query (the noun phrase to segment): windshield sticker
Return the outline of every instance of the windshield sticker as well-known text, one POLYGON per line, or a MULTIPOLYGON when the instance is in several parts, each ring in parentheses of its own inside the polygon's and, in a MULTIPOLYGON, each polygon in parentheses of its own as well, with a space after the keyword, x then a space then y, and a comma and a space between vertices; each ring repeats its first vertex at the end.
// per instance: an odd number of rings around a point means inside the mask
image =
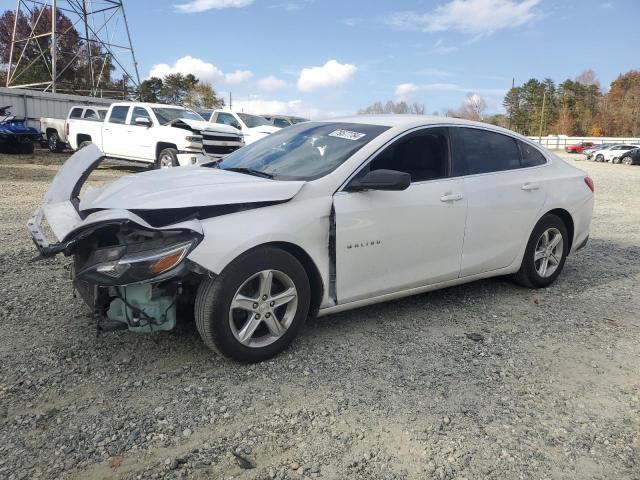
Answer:
POLYGON ((353 140, 358 140, 367 135, 366 134, 347 130, 340 129, 332 132, 328 134, 329 136, 346 139, 353 140))

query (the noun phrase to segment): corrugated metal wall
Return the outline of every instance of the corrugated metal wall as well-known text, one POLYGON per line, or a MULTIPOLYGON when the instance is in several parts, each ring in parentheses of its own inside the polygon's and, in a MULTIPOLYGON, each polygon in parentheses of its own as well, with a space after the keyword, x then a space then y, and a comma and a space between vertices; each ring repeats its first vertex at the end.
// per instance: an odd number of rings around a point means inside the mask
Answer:
POLYGON ((21 117, 26 117, 30 126, 39 127, 39 118, 46 117, 65 119, 71 106, 76 105, 108 105, 119 100, 112 99, 63 94, 56 94, 45 92, 40 92, 31 90, 8 88, 0 88, 0 106, 12 105, 11 111, 14 116, 21 117))

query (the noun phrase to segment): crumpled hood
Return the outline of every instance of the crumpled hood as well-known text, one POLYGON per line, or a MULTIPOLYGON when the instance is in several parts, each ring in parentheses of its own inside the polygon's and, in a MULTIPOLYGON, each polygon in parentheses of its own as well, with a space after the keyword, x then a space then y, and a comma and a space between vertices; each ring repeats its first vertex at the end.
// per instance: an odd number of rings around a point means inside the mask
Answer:
POLYGON ((277 181, 214 168, 194 166, 151 171, 123 177, 103 188, 88 190, 81 199, 79 210, 112 209, 143 210, 153 210, 263 202, 285 201, 294 197, 306 182, 300 181, 277 181))
POLYGON ((186 124, 190 127, 194 129, 202 131, 217 132, 237 135, 241 135, 241 131, 235 128, 228 125, 214 123, 214 124, 203 120, 201 121, 183 118, 180 118, 171 123, 181 122, 186 124))

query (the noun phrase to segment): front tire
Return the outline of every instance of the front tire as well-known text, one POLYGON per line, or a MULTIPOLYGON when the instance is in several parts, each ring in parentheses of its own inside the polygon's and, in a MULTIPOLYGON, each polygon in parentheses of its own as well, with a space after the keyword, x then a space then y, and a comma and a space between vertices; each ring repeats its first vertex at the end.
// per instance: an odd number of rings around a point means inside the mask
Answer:
POLYGON ((534 228, 527 245, 520 270, 514 275, 514 280, 521 285, 531 288, 544 288, 553 283, 561 273, 569 250, 570 241, 567 228, 563 221, 557 216, 553 214, 545 214, 534 228))
POLYGON ((604 156, 601 154, 597 154, 595 158, 595 162, 604 162, 604 156))
POLYGON ((156 168, 161 169, 171 168, 179 166, 177 155, 177 150, 173 148, 166 148, 161 151, 156 161, 156 168))
POLYGON ((615 157, 612 159, 612 163, 615 164, 619 164, 621 163, 621 159, 619 157, 615 157))
POLYGON ((203 340, 208 347, 221 352, 236 360, 244 362, 259 362, 271 358, 282 351, 292 342, 308 316, 310 303, 310 284, 305 269, 295 257, 280 249, 272 247, 260 247, 247 252, 231 263, 215 279, 207 278, 200 286, 195 301, 195 315, 197 328, 203 340))
POLYGON ((626 156, 622 158, 622 164, 626 165, 627 166, 633 165, 634 162, 631 156, 626 156))

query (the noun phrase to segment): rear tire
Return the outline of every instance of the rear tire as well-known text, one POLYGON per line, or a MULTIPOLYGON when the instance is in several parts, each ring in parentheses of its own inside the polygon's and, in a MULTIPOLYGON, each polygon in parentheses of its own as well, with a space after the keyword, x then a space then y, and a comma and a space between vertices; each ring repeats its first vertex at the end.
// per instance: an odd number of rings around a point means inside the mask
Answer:
POLYGON ((57 132, 56 131, 48 133, 47 138, 47 145, 49 149, 52 153, 61 153, 64 149, 64 145, 61 141, 57 132))
POLYGON ((622 164, 626 165, 627 166, 633 165, 633 160, 630 156, 626 156, 621 159, 622 164))
POLYGON ((156 169, 163 169, 176 167, 180 166, 177 157, 177 150, 173 148, 166 148, 160 152, 156 161, 156 169))
POLYGON ((527 245, 520 269, 513 277, 518 284, 530 288, 544 288, 553 283, 561 273, 569 250, 570 241, 567 228, 563 221, 557 216, 553 214, 546 214, 539 221, 534 228, 527 245))
POLYGON ((305 269, 294 256, 280 249, 272 247, 260 247, 247 252, 232 262, 214 279, 206 278, 198 289, 195 305, 196 326, 205 344, 210 348, 221 352, 236 360, 244 362, 258 362, 266 360, 282 352, 294 339, 306 320, 310 306, 310 285, 305 269))
POLYGON ((612 163, 615 164, 619 164, 621 163, 621 159, 619 157, 615 157, 612 159, 612 163))

